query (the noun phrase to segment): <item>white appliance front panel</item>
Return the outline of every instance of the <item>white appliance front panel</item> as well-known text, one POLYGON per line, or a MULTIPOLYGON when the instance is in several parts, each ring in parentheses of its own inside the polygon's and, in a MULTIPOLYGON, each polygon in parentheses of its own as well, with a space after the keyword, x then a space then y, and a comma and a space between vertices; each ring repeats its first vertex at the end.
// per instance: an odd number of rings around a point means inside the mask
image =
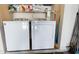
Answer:
POLYGON ((7 49, 8 51, 12 51, 23 50, 29 50, 29 22, 27 21, 3 21, 4 28, 5 34, 6 43, 7 49))
POLYGON ((56 21, 32 21, 32 47, 33 51, 35 49, 49 49, 54 48, 55 36, 55 31, 56 25, 56 21))

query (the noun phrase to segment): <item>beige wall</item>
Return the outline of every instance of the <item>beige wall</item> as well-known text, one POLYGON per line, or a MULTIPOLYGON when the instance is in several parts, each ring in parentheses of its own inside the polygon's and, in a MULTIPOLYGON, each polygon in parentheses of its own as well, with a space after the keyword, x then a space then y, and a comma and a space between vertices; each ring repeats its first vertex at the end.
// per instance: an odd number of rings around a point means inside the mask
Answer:
POLYGON ((55 13, 56 17, 57 18, 55 18, 57 25, 59 21, 62 16, 63 16, 64 6, 63 4, 55 4, 53 7, 54 15, 55 13))
POLYGON ((0 15, 2 20, 10 20, 11 18, 11 17, 8 10, 8 5, 4 4, 1 4, 0 7, 0 15))

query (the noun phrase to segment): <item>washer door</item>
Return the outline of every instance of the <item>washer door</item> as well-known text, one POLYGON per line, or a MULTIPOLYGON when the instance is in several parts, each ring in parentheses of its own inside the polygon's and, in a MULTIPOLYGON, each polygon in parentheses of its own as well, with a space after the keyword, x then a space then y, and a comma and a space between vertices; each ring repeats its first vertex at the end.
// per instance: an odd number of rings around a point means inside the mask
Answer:
POLYGON ((5 42, 6 40, 7 51, 11 51, 24 50, 29 50, 29 22, 27 21, 3 21, 5 34, 5 42))

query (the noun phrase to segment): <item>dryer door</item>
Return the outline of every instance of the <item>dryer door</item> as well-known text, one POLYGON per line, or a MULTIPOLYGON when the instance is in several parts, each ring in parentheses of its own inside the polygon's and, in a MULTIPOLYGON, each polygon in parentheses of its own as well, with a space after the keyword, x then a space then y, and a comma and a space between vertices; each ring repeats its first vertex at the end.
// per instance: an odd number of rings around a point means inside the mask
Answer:
POLYGON ((54 48, 55 38, 55 32, 56 22, 54 21, 32 21, 32 48, 33 50, 38 49, 50 49, 54 48))

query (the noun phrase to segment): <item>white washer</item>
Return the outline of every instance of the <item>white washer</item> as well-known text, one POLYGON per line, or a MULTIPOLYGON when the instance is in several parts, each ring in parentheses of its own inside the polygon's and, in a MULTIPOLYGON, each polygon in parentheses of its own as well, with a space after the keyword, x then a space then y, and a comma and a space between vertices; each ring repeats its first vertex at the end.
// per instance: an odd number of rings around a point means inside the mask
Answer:
POLYGON ((29 22, 27 21, 3 21, 4 29, 5 35, 5 39, 6 43, 7 51, 11 51, 24 50, 29 50, 30 49, 29 46, 29 22))

